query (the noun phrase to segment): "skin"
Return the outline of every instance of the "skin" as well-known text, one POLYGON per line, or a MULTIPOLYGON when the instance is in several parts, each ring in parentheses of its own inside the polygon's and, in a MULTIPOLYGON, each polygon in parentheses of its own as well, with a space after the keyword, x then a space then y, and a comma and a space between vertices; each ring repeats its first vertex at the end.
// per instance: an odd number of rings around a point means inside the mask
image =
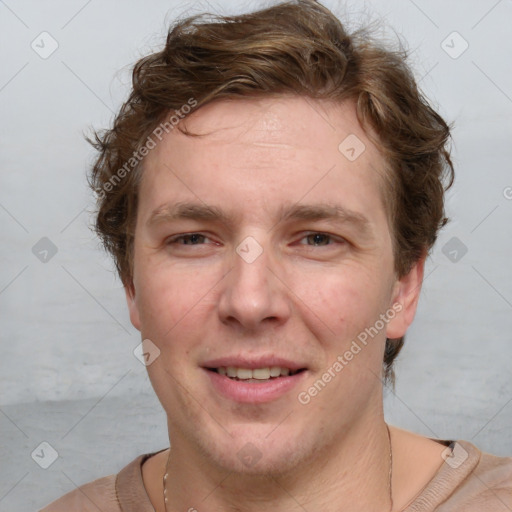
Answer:
MULTIPOLYGON (((378 511, 389 510, 389 443, 383 415, 381 371, 385 339, 403 336, 414 317, 421 287, 424 257, 401 280, 395 275, 390 228, 382 198, 384 160, 358 123, 353 103, 332 104, 293 96, 214 102, 197 110, 182 121, 188 130, 204 136, 188 138, 175 128, 145 158, 135 232, 133 285, 125 287, 132 324, 161 351, 159 356, 147 368, 152 385, 167 415, 172 450, 168 470, 168 510, 249 511, 277 510, 378 511), (306 364, 307 370, 299 387, 268 403, 236 403, 215 392, 201 364, 212 357, 273 354, 306 364), (298 401, 297 394, 311 387, 360 334, 395 304, 401 304, 401 310, 306 406, 298 401), (332 220, 278 220, 281 206, 334 203, 366 217, 368 224, 366 236, 359 226, 332 220), (184 219, 149 222, 155 211, 180 202, 194 202, 220 208, 233 217, 231 222, 184 219), (349 161, 337 148, 349 134, 355 134, 366 148, 355 161, 349 161), (250 235, 264 251, 250 264, 237 254, 236 247, 250 235), (237 454, 250 441, 261 456, 256 464, 248 468, 237 454), (204 236, 182 239, 175 236, 192 233, 204 236)), ((394 511, 403 507, 422 489, 442 463, 442 444, 392 427, 394 511)), ((162 482, 168 451, 151 458, 142 468, 146 490, 157 512, 164 512, 162 482)))

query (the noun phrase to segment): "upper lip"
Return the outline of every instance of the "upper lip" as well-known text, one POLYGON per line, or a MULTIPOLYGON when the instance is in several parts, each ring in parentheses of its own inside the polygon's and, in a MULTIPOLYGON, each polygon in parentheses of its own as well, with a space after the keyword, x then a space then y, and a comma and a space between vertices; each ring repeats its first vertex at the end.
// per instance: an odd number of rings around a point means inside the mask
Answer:
POLYGON ((240 356, 228 356, 205 361, 201 366, 205 368, 233 367, 240 368, 254 369, 270 367, 281 367, 288 368, 293 371, 306 368, 308 366, 285 358, 274 356, 267 356, 251 357, 251 358, 240 356))

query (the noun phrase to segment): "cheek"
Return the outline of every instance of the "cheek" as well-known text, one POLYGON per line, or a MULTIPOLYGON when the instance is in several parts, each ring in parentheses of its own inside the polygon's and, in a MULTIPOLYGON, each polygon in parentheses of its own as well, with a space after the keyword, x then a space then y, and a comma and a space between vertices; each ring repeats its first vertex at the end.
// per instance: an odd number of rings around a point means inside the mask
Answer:
POLYGON ((213 301, 209 298, 214 292, 215 284, 218 280, 213 273, 197 275, 199 274, 191 269, 163 268, 156 269, 149 262, 146 267, 141 269, 137 293, 143 336, 157 340, 170 340, 189 325, 197 331, 198 325, 198 317, 204 316, 213 306, 213 301))
POLYGON ((386 294, 375 273, 354 265, 348 266, 341 271, 326 272, 324 268, 319 273, 307 275, 301 274, 301 278, 292 289, 300 299, 296 303, 303 321, 308 325, 309 330, 325 343, 340 348, 347 344, 366 328, 374 324, 379 315, 385 310, 386 300, 386 294))

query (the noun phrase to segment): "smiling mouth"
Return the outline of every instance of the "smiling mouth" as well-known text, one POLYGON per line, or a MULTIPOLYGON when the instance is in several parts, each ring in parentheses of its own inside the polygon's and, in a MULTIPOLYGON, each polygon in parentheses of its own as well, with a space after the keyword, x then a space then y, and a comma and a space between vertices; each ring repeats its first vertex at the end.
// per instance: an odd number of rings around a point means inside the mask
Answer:
POLYGON ((289 368, 277 366, 272 367, 257 368, 253 369, 234 367, 229 367, 207 368, 207 370, 214 372, 227 377, 232 380, 250 382, 266 382, 283 377, 293 376, 306 370, 305 367, 297 370, 292 370, 289 368))

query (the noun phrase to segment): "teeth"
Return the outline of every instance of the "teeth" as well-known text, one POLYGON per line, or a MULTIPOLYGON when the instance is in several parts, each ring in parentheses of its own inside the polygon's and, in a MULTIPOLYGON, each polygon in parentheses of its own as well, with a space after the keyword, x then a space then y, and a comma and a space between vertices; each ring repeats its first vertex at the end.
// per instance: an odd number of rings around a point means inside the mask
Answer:
POLYGON ((247 380, 251 379, 262 380, 267 380, 271 378, 275 378, 281 376, 288 376, 297 372, 291 372, 289 368, 275 366, 271 367, 267 367, 254 369, 231 367, 221 367, 214 369, 221 375, 226 375, 231 378, 237 378, 241 380, 247 380))
POLYGON ((240 379, 248 379, 252 378, 253 371, 250 369, 246 369, 238 368, 237 370, 237 374, 236 376, 240 379))
POLYGON ((280 376, 281 372, 281 368, 276 366, 274 366, 270 368, 270 376, 272 377, 276 377, 280 376))
POLYGON ((265 380, 270 378, 270 368, 263 368, 259 369, 256 369, 252 370, 252 376, 254 379, 265 380))

